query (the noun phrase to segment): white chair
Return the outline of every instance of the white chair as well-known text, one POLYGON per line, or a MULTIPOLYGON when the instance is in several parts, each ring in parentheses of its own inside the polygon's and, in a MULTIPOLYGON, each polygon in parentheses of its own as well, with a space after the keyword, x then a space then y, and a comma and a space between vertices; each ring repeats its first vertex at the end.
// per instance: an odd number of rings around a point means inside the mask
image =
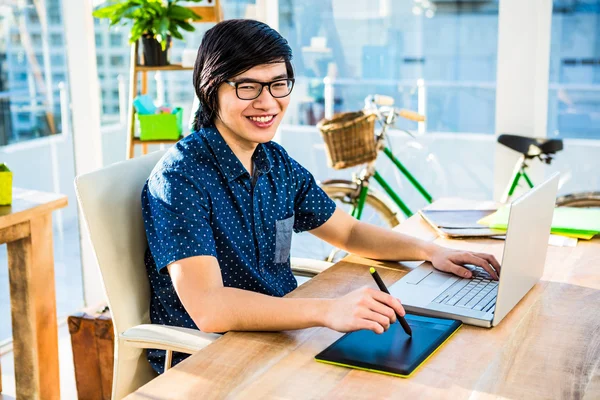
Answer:
POLYGON ((112 399, 121 399, 156 376, 146 358, 144 349, 151 348, 167 350, 166 368, 170 368, 170 358, 173 351, 191 354, 201 349, 216 339, 220 335, 204 333, 198 330, 150 324, 149 310, 150 294, 149 283, 144 264, 144 254, 147 244, 141 211, 141 193, 145 182, 163 152, 157 152, 146 156, 115 164, 97 171, 77 177, 75 184, 78 199, 101 273, 107 300, 111 311, 115 333, 115 352, 112 399))
MULTIPOLYGON (((219 335, 206 333, 193 329, 151 324, 149 314, 150 291, 148 278, 144 264, 144 254, 147 243, 141 211, 141 194, 143 187, 153 168, 164 152, 162 151, 115 164, 94 172, 78 176, 75 181, 77 196, 101 273, 107 300, 111 311, 115 333, 115 351, 112 400, 121 399, 155 377, 155 373, 146 359, 144 349, 153 348, 167 351, 165 370, 170 368, 172 351, 192 354, 214 341, 219 335)), ((330 263, 307 259, 293 259, 294 270, 300 275, 313 276, 329 267, 330 263)))

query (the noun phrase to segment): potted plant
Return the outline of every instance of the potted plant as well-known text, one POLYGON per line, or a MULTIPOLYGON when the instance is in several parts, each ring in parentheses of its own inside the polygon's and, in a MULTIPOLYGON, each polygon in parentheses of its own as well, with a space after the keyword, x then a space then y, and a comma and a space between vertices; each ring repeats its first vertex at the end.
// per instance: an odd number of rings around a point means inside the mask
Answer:
MULTIPOLYGON (((128 42, 133 43, 141 39, 145 65, 159 66, 168 64, 167 52, 170 45, 171 36, 183 40, 183 37, 179 29, 191 32, 196 30, 188 21, 201 19, 195 12, 188 8, 178 5, 181 0, 125 0, 117 1, 113 0, 101 5, 92 13, 95 18, 110 18, 110 26, 121 25, 127 25, 129 20, 133 21, 128 42)), ((197 3, 202 0, 190 0, 197 3)))

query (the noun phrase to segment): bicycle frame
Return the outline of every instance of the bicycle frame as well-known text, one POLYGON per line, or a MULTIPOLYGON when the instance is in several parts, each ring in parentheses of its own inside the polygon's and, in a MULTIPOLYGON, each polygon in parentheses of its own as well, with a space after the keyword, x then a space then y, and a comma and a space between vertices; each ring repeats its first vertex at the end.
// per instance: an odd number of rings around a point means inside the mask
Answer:
POLYGON ((514 192, 521 178, 524 178, 530 188, 534 187, 533 183, 527 174, 525 170, 528 166, 525 161, 525 157, 521 156, 517 162, 514 169, 513 174, 510 185, 508 188, 508 192, 506 192, 502 199, 502 203, 506 203, 510 199, 514 192))
MULTIPOLYGON (((394 165, 407 179, 412 185, 424 198, 427 202, 431 204, 433 200, 431 195, 427 191, 401 162, 393 154, 391 150, 387 147, 383 147, 383 152, 390 160, 394 165)), ((373 172, 371 174, 377 182, 400 209, 408 218, 414 214, 410 208, 406 204, 381 175, 370 165, 367 170, 372 168, 373 172)), ((362 183, 357 203, 351 208, 351 215, 357 219, 361 218, 368 191, 368 177, 360 179, 362 183)))
MULTIPOLYGON (((374 167, 375 161, 372 161, 363 172, 358 182, 360 189, 358 200, 352 207, 351 214, 355 218, 360 219, 362 214, 368 193, 368 184, 371 177, 374 177, 377 182, 384 190, 387 194, 407 217, 413 216, 413 212, 374 167)), ((432 197, 427 191, 400 161, 384 143, 385 135, 388 127, 393 125, 396 115, 394 108, 386 116, 377 106, 374 110, 382 127, 381 131, 376 135, 377 147, 378 151, 382 150, 394 165, 420 193, 428 203, 432 203, 432 197)), ((406 132, 411 136, 410 132, 406 132)), ((368 100, 373 102, 373 99, 368 100)))

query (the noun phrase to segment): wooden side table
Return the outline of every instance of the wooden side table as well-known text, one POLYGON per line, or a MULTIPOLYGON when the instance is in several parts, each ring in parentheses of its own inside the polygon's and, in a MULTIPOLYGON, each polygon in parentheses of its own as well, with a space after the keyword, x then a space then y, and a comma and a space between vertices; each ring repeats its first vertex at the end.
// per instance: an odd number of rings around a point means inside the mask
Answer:
MULTIPOLYGON (((67 206, 67 197, 63 195, 20 189, 13 189, 13 205, 0 207, 0 244, 7 244, 13 340, 15 367, 16 392, 19 399, 56 399, 60 398, 58 347, 52 230, 52 211, 67 206)), ((0 381, 0 393, 2 388, 0 381)))

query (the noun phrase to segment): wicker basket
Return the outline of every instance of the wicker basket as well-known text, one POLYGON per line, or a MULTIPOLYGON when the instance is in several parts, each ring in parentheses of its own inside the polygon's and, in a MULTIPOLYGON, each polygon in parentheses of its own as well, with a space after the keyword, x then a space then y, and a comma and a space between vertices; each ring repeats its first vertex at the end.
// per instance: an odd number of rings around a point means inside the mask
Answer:
POLYGON ((376 159, 377 154, 374 131, 376 116, 372 114, 366 114, 362 112, 348 112, 334 115, 330 121, 325 119, 319 122, 317 126, 320 131, 326 146, 326 152, 329 166, 335 169, 342 169, 361 164, 367 163, 376 159))

